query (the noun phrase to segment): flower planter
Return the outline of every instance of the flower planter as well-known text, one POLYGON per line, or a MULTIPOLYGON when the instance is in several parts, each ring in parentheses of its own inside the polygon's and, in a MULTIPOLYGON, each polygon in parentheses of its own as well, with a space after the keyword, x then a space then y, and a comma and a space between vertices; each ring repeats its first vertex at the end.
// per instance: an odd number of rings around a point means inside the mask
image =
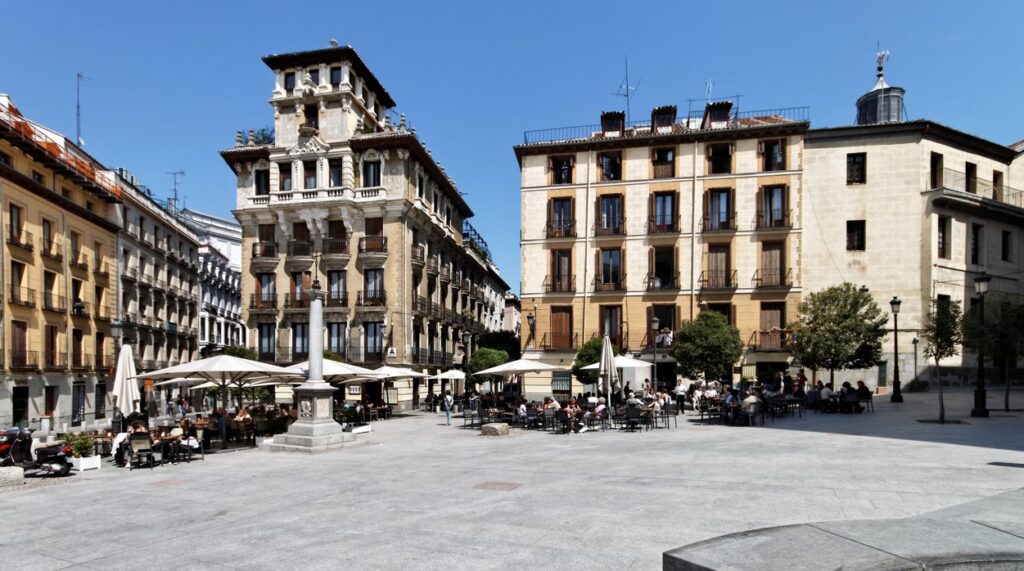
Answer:
POLYGON ((97 455, 77 458, 72 458, 72 470, 78 472, 89 470, 98 470, 101 466, 101 457, 97 455))

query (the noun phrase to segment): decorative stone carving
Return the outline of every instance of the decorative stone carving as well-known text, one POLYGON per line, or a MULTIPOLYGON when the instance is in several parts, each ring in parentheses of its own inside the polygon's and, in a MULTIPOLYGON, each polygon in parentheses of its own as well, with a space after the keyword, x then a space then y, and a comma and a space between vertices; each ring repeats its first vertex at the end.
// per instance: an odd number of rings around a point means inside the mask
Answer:
POLYGON ((296 143, 288 152, 289 156, 314 155, 325 153, 329 150, 329 146, 321 140, 315 135, 305 135, 299 137, 296 143))
POLYGON ((277 223, 280 230, 282 234, 285 239, 291 239, 291 225, 287 219, 283 214, 279 214, 277 219, 277 223))
POLYGON ((401 160, 406 160, 409 156, 409 151, 405 149, 399 149, 396 151, 397 157, 401 160))
POLYGON ((313 418, 313 402, 311 398, 305 397, 300 400, 299 407, 299 416, 300 418, 308 420, 313 418))

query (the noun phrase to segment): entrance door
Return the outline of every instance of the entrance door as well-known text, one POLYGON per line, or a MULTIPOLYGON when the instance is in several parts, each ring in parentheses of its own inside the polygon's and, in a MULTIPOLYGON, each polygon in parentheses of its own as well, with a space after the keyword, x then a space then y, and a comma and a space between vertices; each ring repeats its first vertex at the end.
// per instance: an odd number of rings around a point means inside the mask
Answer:
POLYGON ((572 349, 572 307, 551 307, 551 320, 550 331, 551 335, 550 346, 554 349, 572 349))
POLYGON ((13 425, 20 427, 27 427, 29 422, 29 387, 25 386, 14 386, 12 393, 13 419, 13 425))

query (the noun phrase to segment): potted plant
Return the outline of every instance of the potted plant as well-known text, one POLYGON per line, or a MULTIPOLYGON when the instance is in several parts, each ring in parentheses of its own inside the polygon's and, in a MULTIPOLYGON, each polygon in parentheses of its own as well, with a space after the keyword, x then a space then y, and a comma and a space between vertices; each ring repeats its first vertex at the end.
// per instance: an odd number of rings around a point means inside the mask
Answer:
POLYGON ((96 469, 100 469, 101 465, 101 460, 99 456, 95 454, 95 439, 90 436, 83 434, 68 434, 65 440, 67 445, 71 448, 72 454, 72 469, 77 472, 96 469))

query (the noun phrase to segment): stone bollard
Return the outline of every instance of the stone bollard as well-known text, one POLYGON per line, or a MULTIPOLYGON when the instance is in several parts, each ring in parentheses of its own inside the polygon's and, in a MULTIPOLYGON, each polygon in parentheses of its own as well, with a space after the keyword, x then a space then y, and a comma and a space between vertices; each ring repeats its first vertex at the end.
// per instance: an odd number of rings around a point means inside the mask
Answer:
POLYGON ((506 436, 510 434, 508 423, 490 423, 482 426, 480 434, 482 436, 506 436))
POLYGON ((12 466, 10 467, 0 467, 0 486, 19 485, 24 483, 24 469, 20 467, 12 466))

